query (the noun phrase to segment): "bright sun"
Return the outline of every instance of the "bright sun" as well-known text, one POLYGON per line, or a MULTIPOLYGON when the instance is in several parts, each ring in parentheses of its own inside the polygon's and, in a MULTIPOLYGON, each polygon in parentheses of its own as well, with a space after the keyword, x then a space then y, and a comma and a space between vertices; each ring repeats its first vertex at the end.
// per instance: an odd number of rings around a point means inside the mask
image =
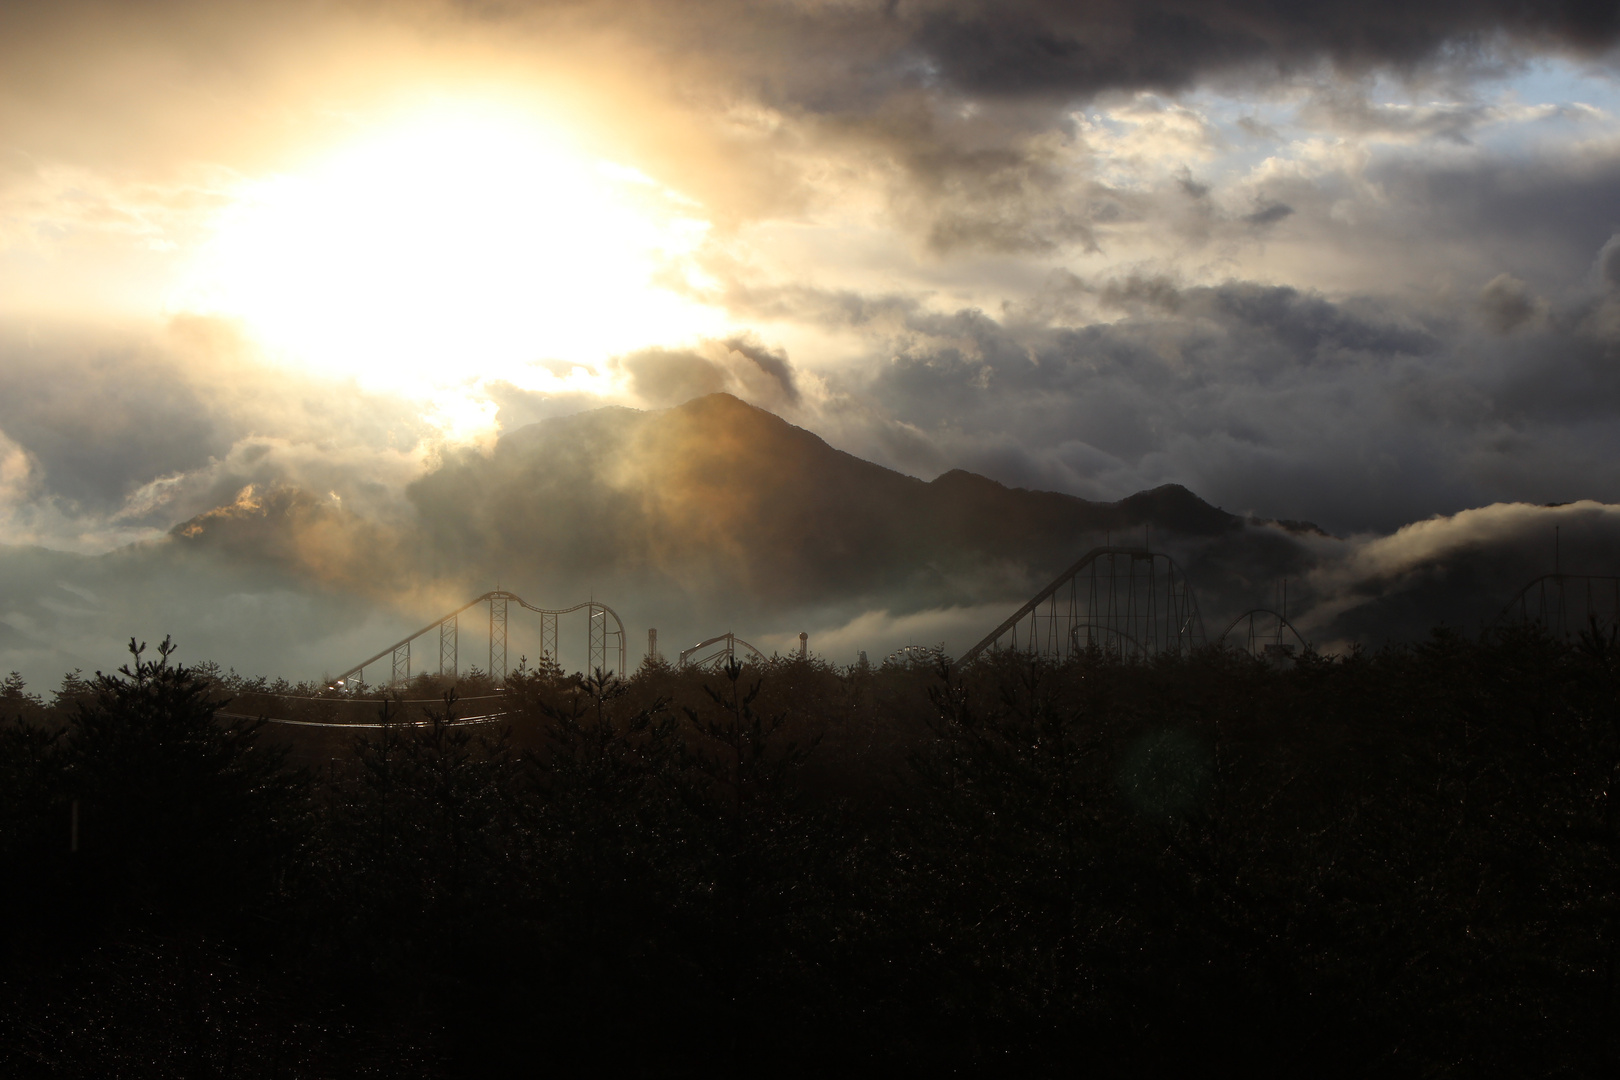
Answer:
POLYGON ((525 117, 484 108, 436 111, 359 141, 301 173, 248 183, 224 216, 187 306, 241 318, 274 350, 328 372, 354 375, 367 385, 412 391, 479 377, 516 378, 540 360, 596 365, 611 354, 718 330, 716 313, 657 286, 656 276, 683 272, 682 262, 701 242, 707 227, 689 202, 636 171, 591 160, 569 149, 565 139, 525 117))

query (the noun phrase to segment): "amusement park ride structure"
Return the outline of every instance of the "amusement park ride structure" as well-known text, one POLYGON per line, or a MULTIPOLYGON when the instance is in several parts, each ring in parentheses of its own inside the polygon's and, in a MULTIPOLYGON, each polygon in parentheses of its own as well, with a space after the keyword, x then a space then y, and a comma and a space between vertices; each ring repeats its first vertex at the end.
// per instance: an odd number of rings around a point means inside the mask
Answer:
MULTIPOLYGON (((968 664, 988 652, 1008 650, 1060 660, 1096 648, 1131 659, 1188 654, 1207 642, 1197 600, 1184 572, 1168 554, 1144 547, 1096 546, 961 656, 957 664, 968 664)), ((628 676, 625 628, 614 610, 594 600, 557 610, 540 608, 505 590, 495 590, 481 595, 345 671, 330 683, 331 689, 366 690, 365 669, 385 665, 384 686, 402 686, 411 679, 413 645, 438 632, 438 673, 452 678, 459 674, 459 631, 465 614, 481 605, 488 605, 488 673, 500 687, 507 676, 507 621, 510 604, 540 615, 542 657, 558 660, 558 617, 584 611, 588 669, 608 675, 628 676)), ((1595 621, 1610 626, 1620 623, 1620 576, 1564 574, 1555 559, 1555 572, 1534 579, 1517 593, 1497 618, 1497 625, 1513 622, 1538 623, 1565 640, 1595 621)), ((1287 617, 1286 582, 1281 612, 1258 606, 1232 619, 1217 643, 1269 661, 1283 660, 1311 646, 1287 617)), ((718 668, 734 660, 766 662, 763 652, 731 631, 707 639, 679 653, 679 668, 718 668)), ((908 667, 936 663, 943 655, 934 647, 906 646, 884 662, 908 667)), ((649 631, 648 655, 657 655, 657 630, 649 631)), ((807 636, 800 634, 797 656, 808 659, 807 636)))
POLYGON ((1184 574, 1169 555, 1144 548, 1112 546, 1095 547, 961 657, 959 664, 969 663, 988 650, 1007 649, 1060 659, 1097 647, 1128 657, 1143 658, 1163 653, 1186 654, 1206 642, 1196 599, 1184 574))
POLYGON ((459 632, 463 614, 479 605, 488 603, 488 674, 500 687, 508 674, 508 608, 512 603, 541 616, 541 657, 558 658, 558 618, 579 611, 586 612, 587 669, 622 676, 628 674, 625 630, 621 619, 609 606, 593 600, 563 609, 542 609, 505 590, 493 590, 474 599, 340 674, 330 685, 352 689, 365 688, 364 670, 389 657, 390 663, 386 685, 398 686, 409 682, 412 672, 412 644, 438 630, 438 674, 454 679, 461 671, 459 660, 459 632))
POLYGON ((680 653, 677 666, 681 668, 693 667, 718 669, 737 658, 739 652, 745 652, 744 661, 755 660, 762 662, 766 660, 764 654, 754 646, 738 637, 732 631, 710 638, 680 653))
POLYGON ((1514 623, 1541 623, 1554 637, 1564 640, 1570 639, 1594 624, 1610 627, 1620 624, 1620 576, 1604 575, 1579 575, 1557 572, 1538 577, 1523 587, 1504 608, 1497 618, 1497 626, 1514 623))
POLYGON ((1497 617, 1495 626, 1514 624, 1539 624, 1555 637, 1566 641, 1590 628, 1607 627, 1612 629, 1620 624, 1620 575, 1567 574, 1562 571, 1561 546, 1561 527, 1554 526, 1554 572, 1537 577, 1524 586, 1504 607, 1497 617))
POLYGON ((1294 656, 1296 648, 1302 652, 1310 651, 1310 644, 1288 619, 1288 582, 1285 577, 1280 589, 1281 611, 1259 606, 1245 612, 1233 619, 1223 632, 1219 640, 1220 647, 1237 649, 1255 658, 1275 663, 1289 663, 1294 656))
POLYGON ((1302 651, 1310 649, 1309 643, 1283 614, 1268 608, 1254 608, 1236 617, 1223 632, 1220 639, 1221 647, 1237 649, 1259 659, 1284 661, 1293 656, 1296 648, 1302 651))

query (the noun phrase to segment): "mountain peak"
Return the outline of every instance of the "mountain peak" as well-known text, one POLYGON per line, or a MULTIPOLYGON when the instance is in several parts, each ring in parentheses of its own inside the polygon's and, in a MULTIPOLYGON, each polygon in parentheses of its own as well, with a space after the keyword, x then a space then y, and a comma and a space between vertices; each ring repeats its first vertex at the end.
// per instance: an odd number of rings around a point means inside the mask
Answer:
POLYGON ((1170 483, 1123 498, 1115 503, 1129 524, 1149 524, 1156 527, 1196 535, 1211 536, 1241 528, 1243 519, 1211 505, 1181 484, 1170 483))

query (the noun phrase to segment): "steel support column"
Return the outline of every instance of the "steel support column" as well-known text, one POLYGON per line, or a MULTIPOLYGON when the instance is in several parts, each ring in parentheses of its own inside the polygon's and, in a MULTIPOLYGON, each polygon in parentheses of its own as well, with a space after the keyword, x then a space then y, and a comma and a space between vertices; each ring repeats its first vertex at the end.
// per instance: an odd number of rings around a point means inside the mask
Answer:
POLYGON ((587 606, 588 622, 588 656, 589 674, 607 673, 606 611, 592 604, 587 606))
POLYGON ((459 641, 458 615, 452 617, 440 623, 440 676, 455 679, 459 673, 458 651, 459 641))
POLYGON ((560 665, 560 660, 558 652, 558 644, 557 615, 553 613, 543 613, 541 617, 541 653, 542 659, 548 658, 553 662, 560 665))
POLYGON ((507 600, 505 596, 497 596, 490 599, 489 661, 489 675, 497 687, 504 686, 507 673, 507 600))

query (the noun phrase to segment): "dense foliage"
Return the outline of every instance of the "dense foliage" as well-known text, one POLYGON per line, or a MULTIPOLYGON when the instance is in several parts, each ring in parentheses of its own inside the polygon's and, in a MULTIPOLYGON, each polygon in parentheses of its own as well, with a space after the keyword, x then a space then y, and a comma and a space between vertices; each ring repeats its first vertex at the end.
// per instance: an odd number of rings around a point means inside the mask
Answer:
POLYGON ((1615 1075, 1620 1068, 1620 643, 1596 628, 1570 644, 1527 630, 1474 639, 1439 632, 1419 646, 1274 666, 1220 651, 1142 665, 1097 652, 1060 665, 1005 655, 960 671, 930 664, 844 669, 799 659, 713 672, 677 672, 655 661, 622 682, 524 668, 508 679, 499 724, 458 724, 491 689, 480 676, 451 688, 423 679, 405 697, 443 697, 426 713, 398 703, 297 702, 297 693, 142 654, 115 675, 70 676, 49 705, 12 678, 0 690, 0 851, 6 919, 0 966, 0 1071, 9 1076, 239 1076, 482 1075, 586 1067, 661 1074, 731 1069, 760 1074, 1243 1070, 1264 1075, 1615 1075), (249 711, 368 709, 379 726, 352 731, 267 725, 235 717, 249 711))

